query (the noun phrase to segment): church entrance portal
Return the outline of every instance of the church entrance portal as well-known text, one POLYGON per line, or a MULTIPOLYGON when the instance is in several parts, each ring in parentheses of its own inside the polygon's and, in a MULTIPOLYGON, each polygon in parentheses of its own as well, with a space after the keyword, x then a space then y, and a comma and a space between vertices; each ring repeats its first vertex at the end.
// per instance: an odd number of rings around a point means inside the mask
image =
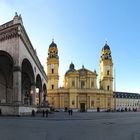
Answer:
POLYGON ((80 112, 85 112, 86 111, 85 108, 85 103, 80 103, 80 112))

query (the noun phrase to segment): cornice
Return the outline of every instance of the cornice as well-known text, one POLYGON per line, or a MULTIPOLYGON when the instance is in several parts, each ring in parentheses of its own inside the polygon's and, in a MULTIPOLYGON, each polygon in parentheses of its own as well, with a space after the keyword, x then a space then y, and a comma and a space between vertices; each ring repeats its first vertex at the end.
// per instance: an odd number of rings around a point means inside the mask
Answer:
MULTIPOLYGON (((19 30, 17 25, 10 27, 9 26, 6 28, 2 27, 4 28, 0 28, 0 40, 1 42, 7 40, 18 37, 19 35, 19 30)), ((1 27, 1 26, 0 25, 0 27, 1 27)))
POLYGON ((47 76, 43 68, 43 66, 42 66, 38 57, 35 50, 34 49, 26 32, 23 25, 20 20, 18 21, 13 20, 11 21, 10 21, 0 26, 0 42, 8 40, 13 38, 20 37, 29 53, 32 57, 34 61, 38 67, 38 68, 46 80, 47 82, 47 76))

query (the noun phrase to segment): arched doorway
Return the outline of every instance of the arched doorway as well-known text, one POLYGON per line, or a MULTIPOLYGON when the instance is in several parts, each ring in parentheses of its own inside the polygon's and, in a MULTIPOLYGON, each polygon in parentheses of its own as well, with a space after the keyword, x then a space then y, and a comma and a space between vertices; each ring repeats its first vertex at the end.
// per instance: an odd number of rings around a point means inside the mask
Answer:
POLYGON ((36 94, 37 94, 38 101, 37 105, 39 105, 40 107, 42 100, 42 83, 41 76, 38 74, 36 77, 36 89, 38 89, 36 94))
POLYGON ((12 101, 13 85, 13 60, 11 56, 6 52, 4 51, 0 51, 0 103, 11 103, 12 101))
POLYGON ((34 81, 34 74, 32 66, 28 59, 24 59, 22 63, 22 97, 21 95, 22 104, 27 105, 32 105, 33 101, 32 95, 31 92, 31 87, 34 83, 35 79, 34 81))

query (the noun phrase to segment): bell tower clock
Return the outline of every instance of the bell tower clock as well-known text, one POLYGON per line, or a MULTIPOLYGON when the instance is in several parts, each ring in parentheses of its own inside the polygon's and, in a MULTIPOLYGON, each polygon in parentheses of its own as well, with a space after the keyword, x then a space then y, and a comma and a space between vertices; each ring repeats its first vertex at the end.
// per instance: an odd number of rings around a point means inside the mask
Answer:
POLYGON ((57 46, 54 42, 54 40, 52 40, 52 42, 49 46, 48 53, 47 64, 47 68, 48 84, 48 90, 53 90, 58 89, 59 77, 58 68, 59 70, 59 59, 57 46))
POLYGON ((113 64, 112 60, 110 47, 108 46, 107 41, 102 49, 100 61, 100 89, 106 90, 113 91, 113 64))

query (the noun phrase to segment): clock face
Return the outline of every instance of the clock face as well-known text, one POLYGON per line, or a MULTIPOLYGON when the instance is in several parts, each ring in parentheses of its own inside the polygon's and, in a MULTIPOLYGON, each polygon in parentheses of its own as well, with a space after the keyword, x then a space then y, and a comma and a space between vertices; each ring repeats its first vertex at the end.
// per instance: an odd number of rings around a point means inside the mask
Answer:
POLYGON ((55 68, 54 67, 54 64, 51 64, 51 69, 55 68))

